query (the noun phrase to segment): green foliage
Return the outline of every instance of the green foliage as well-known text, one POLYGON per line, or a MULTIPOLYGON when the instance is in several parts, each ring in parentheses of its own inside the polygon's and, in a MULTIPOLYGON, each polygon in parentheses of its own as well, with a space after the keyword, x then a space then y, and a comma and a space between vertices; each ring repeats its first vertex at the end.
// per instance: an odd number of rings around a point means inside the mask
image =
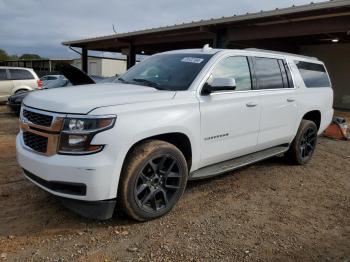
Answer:
POLYGON ((24 54, 19 57, 21 59, 41 59, 40 55, 34 54, 24 54))
POLYGON ((26 59, 30 60, 31 59, 42 59, 40 55, 36 54, 24 54, 19 57, 19 56, 15 54, 11 55, 7 54, 8 53, 4 50, 0 48, 0 61, 13 60, 26 59))
POLYGON ((19 59, 18 55, 14 54, 15 55, 10 55, 9 58, 9 60, 18 60, 19 59))
POLYGON ((8 60, 9 56, 8 58, 8 55, 5 50, 1 49, 0 50, 0 61, 4 60, 8 60))

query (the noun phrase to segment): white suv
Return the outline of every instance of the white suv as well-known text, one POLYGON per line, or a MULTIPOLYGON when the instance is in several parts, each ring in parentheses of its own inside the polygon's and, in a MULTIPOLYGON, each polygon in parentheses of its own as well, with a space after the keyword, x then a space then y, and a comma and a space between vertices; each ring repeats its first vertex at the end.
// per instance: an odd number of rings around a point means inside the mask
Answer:
POLYGON ((0 67, 0 102, 6 101, 8 97, 16 93, 31 91, 35 89, 42 89, 42 82, 35 73, 33 69, 28 68, 10 67, 0 67))
POLYGON ((269 157, 283 154, 288 161, 299 165, 309 161, 316 147, 317 136, 330 124, 333 114, 333 94, 329 78, 323 63, 317 59, 288 54, 254 50, 222 50, 206 48, 172 51, 151 56, 129 70, 115 83, 80 86, 34 92, 26 97, 21 112, 21 130, 17 137, 17 157, 26 177, 41 188, 62 198, 64 204, 84 216, 101 219, 111 218, 117 201, 123 211, 136 220, 143 221, 156 218, 170 211, 183 194, 187 180, 204 178, 220 174, 269 157))

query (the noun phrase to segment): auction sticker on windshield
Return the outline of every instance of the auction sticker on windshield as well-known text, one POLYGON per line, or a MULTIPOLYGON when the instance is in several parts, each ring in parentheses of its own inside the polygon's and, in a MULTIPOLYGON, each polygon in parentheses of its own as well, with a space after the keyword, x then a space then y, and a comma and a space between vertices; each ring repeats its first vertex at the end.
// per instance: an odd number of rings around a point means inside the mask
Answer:
POLYGON ((204 59, 200 58, 192 57, 185 57, 180 61, 190 63, 194 63, 198 64, 202 62, 204 59))

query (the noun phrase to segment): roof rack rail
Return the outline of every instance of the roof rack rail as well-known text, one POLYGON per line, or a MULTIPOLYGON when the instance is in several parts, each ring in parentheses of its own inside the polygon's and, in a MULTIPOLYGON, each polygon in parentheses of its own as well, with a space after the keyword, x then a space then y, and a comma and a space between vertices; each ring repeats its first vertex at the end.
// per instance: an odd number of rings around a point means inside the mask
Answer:
POLYGON ((291 56, 298 57, 306 59, 318 60, 318 58, 309 56, 307 56, 296 54, 286 52, 274 51, 262 49, 254 48, 247 48, 243 50, 251 51, 262 52, 274 54, 287 55, 291 56))

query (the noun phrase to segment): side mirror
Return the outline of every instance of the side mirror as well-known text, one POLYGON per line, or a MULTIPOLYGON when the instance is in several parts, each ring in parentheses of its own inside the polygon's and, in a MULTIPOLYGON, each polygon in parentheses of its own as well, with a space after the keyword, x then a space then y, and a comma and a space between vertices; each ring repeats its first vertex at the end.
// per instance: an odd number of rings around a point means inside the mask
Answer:
POLYGON ((220 91, 232 91, 236 89, 236 82, 234 78, 214 78, 210 80, 210 83, 208 82, 204 85, 202 91, 202 95, 208 95, 213 92, 220 91))

